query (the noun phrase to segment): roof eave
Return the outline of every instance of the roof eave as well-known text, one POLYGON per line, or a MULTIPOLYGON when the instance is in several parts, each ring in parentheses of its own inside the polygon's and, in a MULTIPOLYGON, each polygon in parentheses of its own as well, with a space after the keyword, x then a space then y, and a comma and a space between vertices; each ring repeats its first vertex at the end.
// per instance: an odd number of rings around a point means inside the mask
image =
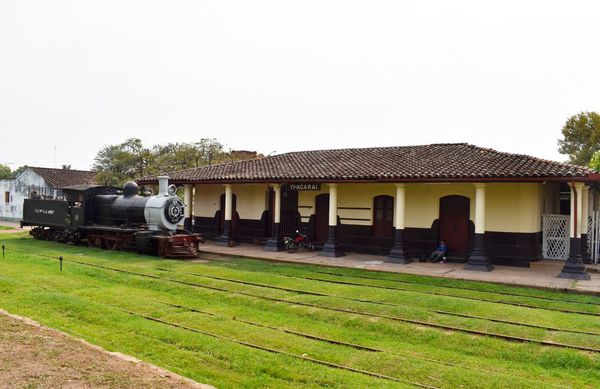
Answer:
MULTIPOLYGON (((520 177, 427 177, 405 178, 367 178, 359 179, 323 178, 290 178, 286 179, 278 178, 264 179, 266 178, 254 179, 206 179, 208 180, 190 178, 180 179, 170 179, 170 183, 178 185, 193 184, 203 185, 204 184, 249 184, 290 183, 306 182, 323 183, 432 183, 450 182, 463 183, 486 182, 573 182, 600 183, 600 174, 593 173, 586 176, 542 176, 520 177)), ((146 180, 137 180, 138 184, 153 185, 158 185, 158 181, 154 179, 148 179, 146 180)))

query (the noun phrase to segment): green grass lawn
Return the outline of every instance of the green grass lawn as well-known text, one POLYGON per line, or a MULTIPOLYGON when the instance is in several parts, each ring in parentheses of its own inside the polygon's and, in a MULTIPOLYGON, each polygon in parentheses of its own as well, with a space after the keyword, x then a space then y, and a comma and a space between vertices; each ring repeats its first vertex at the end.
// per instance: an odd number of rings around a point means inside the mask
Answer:
POLYGON ((11 226, 0 225, 0 230, 13 230, 16 228, 11 226))
POLYGON ((559 312, 551 309, 575 310, 600 315, 600 297, 399 274, 377 273, 354 269, 333 269, 307 265, 285 264, 238 258, 226 261, 178 261, 33 240, 24 233, 0 236, 6 246, 6 258, 0 260, 0 307, 17 314, 26 316, 110 350, 129 354, 199 381, 221 387, 411 387, 411 382, 438 388, 475 387, 600 387, 600 353, 506 340, 378 317, 370 314, 600 349, 600 336, 542 329, 443 314, 439 311, 583 331, 600 333, 600 316, 559 312), (71 261, 79 261, 187 282, 187 284, 85 266, 71 261), (395 381, 323 365, 316 360, 399 379, 395 381), (186 327, 179 328, 131 315, 126 310, 186 327), (541 309, 503 304, 498 302, 520 303, 549 309, 541 309), (62 273, 55 258, 59 255, 65 258, 62 273), (376 351, 351 347, 338 342, 357 344, 376 351), (337 344, 311 338, 307 335, 335 340, 337 344), (286 353, 275 353, 251 347, 257 346, 286 353), (339 280, 367 285, 342 285, 339 280), (343 312, 309 306, 340 308, 343 312), (197 309, 202 313, 168 304, 197 309))

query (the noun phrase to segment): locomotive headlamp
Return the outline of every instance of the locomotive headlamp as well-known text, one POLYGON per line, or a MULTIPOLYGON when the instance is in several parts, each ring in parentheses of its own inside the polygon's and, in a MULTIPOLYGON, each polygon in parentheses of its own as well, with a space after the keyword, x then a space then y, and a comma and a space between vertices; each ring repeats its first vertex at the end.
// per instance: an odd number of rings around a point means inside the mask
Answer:
POLYGON ((177 187, 174 185, 169 185, 168 189, 168 193, 171 195, 176 195, 177 191, 177 187))

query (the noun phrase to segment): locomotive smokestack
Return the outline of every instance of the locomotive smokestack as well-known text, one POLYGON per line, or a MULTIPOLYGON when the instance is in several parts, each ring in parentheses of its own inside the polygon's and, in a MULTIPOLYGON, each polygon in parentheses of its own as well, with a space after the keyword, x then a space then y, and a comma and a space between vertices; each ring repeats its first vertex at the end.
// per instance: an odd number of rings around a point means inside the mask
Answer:
POLYGON ((158 196, 164 196, 168 194, 168 183, 169 177, 167 176, 159 176, 157 177, 159 184, 158 196))

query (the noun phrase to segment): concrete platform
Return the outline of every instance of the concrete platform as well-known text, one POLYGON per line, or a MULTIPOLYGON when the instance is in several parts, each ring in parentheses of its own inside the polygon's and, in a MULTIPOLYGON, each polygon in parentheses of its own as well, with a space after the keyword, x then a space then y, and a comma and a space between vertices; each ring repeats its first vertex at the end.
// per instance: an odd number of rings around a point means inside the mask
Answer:
POLYGON ((291 254, 286 252, 273 252, 263 251, 262 246, 246 244, 230 247, 217 246, 214 242, 210 241, 200 247, 202 253, 206 253, 239 256, 250 258, 283 262, 309 264, 323 266, 362 269, 373 271, 412 274, 466 280, 482 281, 509 285, 533 287, 542 289, 565 290, 580 293, 600 295, 600 274, 591 272, 591 281, 578 281, 556 278, 565 262, 559 261, 542 261, 533 263, 531 268, 504 266, 496 266, 492 272, 484 272, 468 271, 463 269, 463 264, 455 263, 436 263, 414 262, 406 265, 389 263, 385 262, 387 257, 353 253, 347 253, 345 257, 333 258, 318 256, 319 251, 309 252, 303 251, 291 254))

